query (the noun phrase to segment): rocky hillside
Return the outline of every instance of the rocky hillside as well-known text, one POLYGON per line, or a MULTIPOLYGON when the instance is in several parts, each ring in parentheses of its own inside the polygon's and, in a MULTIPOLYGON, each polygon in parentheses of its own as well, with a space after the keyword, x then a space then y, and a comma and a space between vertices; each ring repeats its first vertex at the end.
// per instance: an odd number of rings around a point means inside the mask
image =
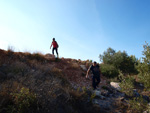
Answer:
POLYGON ((32 54, 30 53, 14 52, 10 50, 8 51, 0 50, 0 112, 3 113, 22 113, 26 112, 31 113, 113 113, 126 112, 128 105, 124 100, 125 96, 124 94, 110 87, 109 82, 105 77, 101 76, 101 82, 97 92, 93 92, 91 88, 91 78, 85 79, 87 68, 91 65, 91 61, 84 61, 72 59, 67 59, 63 58, 59 59, 55 59, 53 55, 47 54, 48 55, 43 55, 39 53, 32 54))

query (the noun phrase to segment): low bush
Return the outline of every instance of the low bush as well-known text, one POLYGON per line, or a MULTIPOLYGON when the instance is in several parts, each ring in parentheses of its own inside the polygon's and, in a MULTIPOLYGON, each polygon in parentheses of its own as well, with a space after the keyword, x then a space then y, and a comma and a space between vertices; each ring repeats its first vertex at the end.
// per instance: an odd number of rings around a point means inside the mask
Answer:
POLYGON ((143 47, 144 49, 143 53, 144 57, 142 59, 142 63, 138 63, 140 64, 137 66, 138 72, 139 70, 138 78, 140 82, 144 84, 145 90, 150 91, 150 46, 147 42, 143 47))
POLYGON ((138 97, 134 97, 134 98, 129 100, 128 102, 130 106, 130 107, 134 113, 135 112, 141 113, 147 110, 149 111, 145 112, 148 113, 150 112, 149 109, 149 105, 148 102, 144 100, 142 96, 138 97))
POLYGON ((137 69, 135 68, 138 63, 138 59, 133 55, 129 56, 126 52, 126 51, 121 52, 121 51, 116 52, 114 49, 110 48, 108 48, 106 52, 105 50, 104 53, 99 55, 100 60, 105 64, 107 64, 115 66, 116 69, 120 70, 124 73, 131 74, 137 74, 137 69))
POLYGON ((101 64, 100 66, 102 75, 106 76, 108 78, 112 78, 117 77, 119 73, 117 69, 112 65, 106 64, 101 64))
POLYGON ((30 93, 28 88, 23 88, 19 91, 21 92, 16 93, 12 93, 11 96, 12 96, 12 100, 13 104, 8 106, 7 111, 9 113, 24 113, 29 111, 31 107, 32 107, 36 106, 37 102, 36 104, 36 95, 32 93, 30 93))
POLYGON ((130 96, 133 96, 133 92, 135 80, 133 76, 127 75, 129 76, 125 76, 120 72, 119 78, 121 82, 120 85, 122 93, 123 91, 126 95, 130 96))
POLYGON ((35 53, 31 54, 32 53, 26 53, 27 59, 41 61, 45 61, 46 60, 43 54, 39 53, 35 53))

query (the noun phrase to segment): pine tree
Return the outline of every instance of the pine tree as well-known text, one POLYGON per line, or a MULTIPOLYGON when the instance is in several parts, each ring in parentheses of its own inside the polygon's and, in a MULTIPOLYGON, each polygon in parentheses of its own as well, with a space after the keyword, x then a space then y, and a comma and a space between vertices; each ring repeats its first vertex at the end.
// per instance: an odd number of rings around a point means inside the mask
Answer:
POLYGON ((140 80, 144 85, 146 89, 150 91, 150 46, 147 42, 143 47, 144 49, 143 53, 144 57, 142 57, 142 62, 138 65, 138 69, 139 73, 138 77, 140 80))

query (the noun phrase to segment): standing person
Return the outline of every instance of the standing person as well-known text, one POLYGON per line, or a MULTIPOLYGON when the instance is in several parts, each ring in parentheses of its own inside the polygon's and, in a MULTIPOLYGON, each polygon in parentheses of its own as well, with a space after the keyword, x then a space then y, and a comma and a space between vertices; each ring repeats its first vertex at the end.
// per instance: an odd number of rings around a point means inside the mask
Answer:
POLYGON ((91 70, 93 75, 92 76, 92 84, 94 91, 100 82, 100 76, 101 72, 99 66, 95 61, 89 68, 86 75, 86 78, 88 78, 88 75, 91 70))
POLYGON ((52 45, 51 43, 50 50, 53 45, 52 53, 54 56, 54 49, 56 51, 57 57, 58 59, 58 46, 59 48, 57 41, 56 43, 55 38, 53 38, 52 45))

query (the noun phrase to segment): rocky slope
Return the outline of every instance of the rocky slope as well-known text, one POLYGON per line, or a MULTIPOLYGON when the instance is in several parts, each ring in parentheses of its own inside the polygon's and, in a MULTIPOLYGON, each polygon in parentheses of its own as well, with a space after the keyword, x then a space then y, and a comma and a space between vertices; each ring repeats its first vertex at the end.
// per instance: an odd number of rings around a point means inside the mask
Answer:
POLYGON ((85 80, 86 69, 91 65, 91 61, 84 61, 72 59, 67 59, 63 58, 59 59, 55 59, 51 54, 44 55, 37 53, 34 54, 17 52, 0 50, 0 112, 4 113, 7 112, 12 112, 45 113, 105 113, 115 113, 124 112, 127 108, 127 104, 124 100, 125 95, 118 91, 110 87, 109 82, 105 77, 101 76, 101 82, 99 86, 99 91, 93 92, 91 88, 91 78, 85 80), (32 94, 36 95, 35 96, 34 101, 30 101, 30 98, 26 102, 26 97, 33 97, 32 94), (21 90, 26 89, 25 92, 21 90))

